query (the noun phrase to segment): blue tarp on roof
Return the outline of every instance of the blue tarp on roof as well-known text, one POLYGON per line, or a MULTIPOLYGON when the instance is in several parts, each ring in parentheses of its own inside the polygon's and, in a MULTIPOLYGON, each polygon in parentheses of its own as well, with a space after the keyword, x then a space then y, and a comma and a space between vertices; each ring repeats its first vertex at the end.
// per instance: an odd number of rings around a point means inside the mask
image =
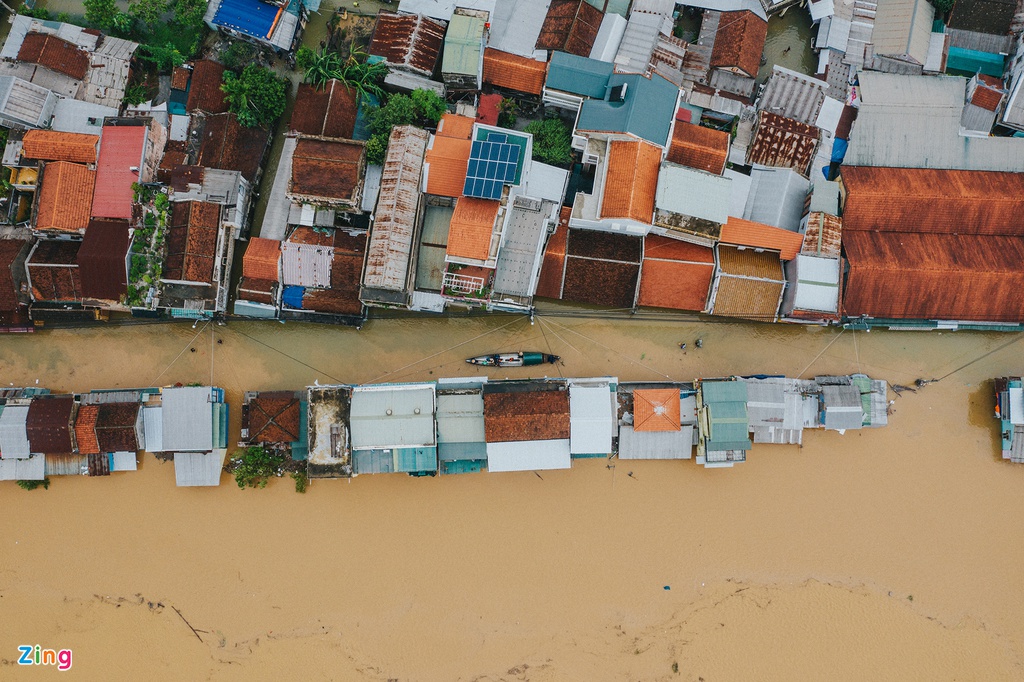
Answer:
POLYGON ((979 72, 988 75, 999 78, 1003 75, 1005 58, 1001 55, 957 47, 950 47, 947 55, 946 68, 947 72, 954 71, 969 75, 973 75, 979 72))
POLYGON ((834 140, 831 158, 831 162, 841 163, 844 159, 848 146, 848 141, 840 138, 834 140))
POLYGON ((263 40, 268 40, 280 7, 257 0, 222 0, 212 23, 218 26, 232 29, 244 34, 263 40))
POLYGON ((282 293, 282 303, 289 308, 298 309, 302 309, 302 305, 305 288, 300 286, 286 286, 282 293))

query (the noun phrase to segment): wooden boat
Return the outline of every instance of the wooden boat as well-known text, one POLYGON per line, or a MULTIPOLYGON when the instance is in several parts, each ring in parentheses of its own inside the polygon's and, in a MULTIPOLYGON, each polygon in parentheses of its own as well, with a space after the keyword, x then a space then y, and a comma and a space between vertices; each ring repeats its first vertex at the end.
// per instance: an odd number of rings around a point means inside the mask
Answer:
POLYGON ((475 365, 493 367, 516 367, 538 365, 549 363, 553 364, 559 361, 559 356, 535 352, 521 352, 484 355, 466 359, 466 362, 475 365))

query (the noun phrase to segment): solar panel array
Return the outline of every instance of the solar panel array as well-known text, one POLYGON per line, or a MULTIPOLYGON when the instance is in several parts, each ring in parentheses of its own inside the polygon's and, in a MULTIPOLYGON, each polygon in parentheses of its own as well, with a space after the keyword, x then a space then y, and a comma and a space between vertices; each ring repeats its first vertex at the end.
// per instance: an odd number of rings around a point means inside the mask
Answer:
MULTIPOLYGON (((488 141, 473 141, 463 193, 466 196, 493 200, 500 199, 504 184, 514 182, 519 160, 520 146, 498 141, 490 141, 490 135, 488 141)), ((508 138, 502 135, 495 139, 508 138)))

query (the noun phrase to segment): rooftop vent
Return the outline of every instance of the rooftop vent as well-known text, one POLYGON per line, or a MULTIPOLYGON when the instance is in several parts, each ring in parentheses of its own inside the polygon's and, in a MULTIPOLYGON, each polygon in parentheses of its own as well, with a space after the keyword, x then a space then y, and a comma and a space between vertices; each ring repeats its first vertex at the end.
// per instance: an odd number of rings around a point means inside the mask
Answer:
POLYGON ((609 102, 624 102, 627 89, 627 83, 622 83, 622 84, 612 87, 609 93, 609 102))

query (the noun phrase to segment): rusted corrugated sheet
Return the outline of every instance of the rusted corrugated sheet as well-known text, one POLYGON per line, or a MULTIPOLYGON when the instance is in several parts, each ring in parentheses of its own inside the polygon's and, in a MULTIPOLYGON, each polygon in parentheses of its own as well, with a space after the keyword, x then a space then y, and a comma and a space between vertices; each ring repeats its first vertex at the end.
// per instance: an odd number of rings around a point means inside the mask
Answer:
POLYGON ((760 164, 765 166, 791 168, 806 176, 814 157, 819 135, 818 128, 776 115, 763 110, 759 115, 753 140, 749 148, 747 162, 751 164, 760 164))
POLYGON ((109 457, 107 454, 90 454, 88 457, 88 475, 93 476, 110 476, 109 457))
POLYGON ((420 195, 419 186, 428 137, 427 132, 412 126, 398 126, 392 130, 381 180, 381 187, 369 241, 367 257, 362 286, 404 292, 408 275, 409 261, 412 250, 420 195))
POLYGON ((844 234, 843 243, 850 268, 844 295, 844 310, 849 316, 868 315, 874 317, 901 319, 926 319, 1024 322, 1024 298, 1019 293, 1024 285, 1024 271, 1019 266, 1024 260, 1024 242, 1019 237, 978 235, 885 233, 857 231, 844 234))
POLYGON ((801 253, 816 256, 839 257, 841 252, 842 218, 820 212, 809 213, 807 227, 804 235, 801 253))
POLYGON ((445 23, 422 15, 402 14, 385 10, 380 10, 368 51, 369 55, 382 56, 389 65, 416 72, 429 77, 433 72, 442 49, 446 27, 445 23))
POLYGON ((844 166, 842 170, 842 180, 845 193, 843 208, 843 223, 845 231, 876 230, 882 231, 1004 235, 1024 235, 1024 223, 1020 218, 1024 213, 1024 173, 844 166))

